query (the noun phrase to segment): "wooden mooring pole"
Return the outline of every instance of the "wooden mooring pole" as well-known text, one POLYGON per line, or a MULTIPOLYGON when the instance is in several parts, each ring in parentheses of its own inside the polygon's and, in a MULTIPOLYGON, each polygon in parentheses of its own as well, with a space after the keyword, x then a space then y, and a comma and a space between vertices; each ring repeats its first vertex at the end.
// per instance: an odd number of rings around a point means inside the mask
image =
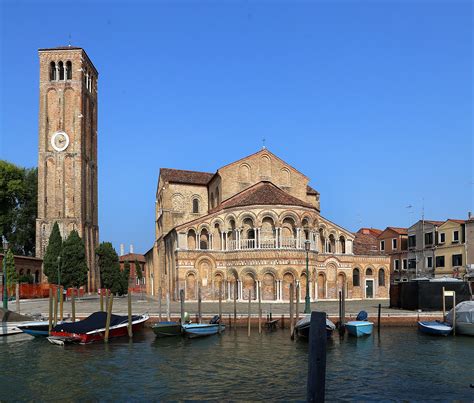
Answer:
POLYGON ((166 309, 167 321, 170 321, 170 295, 168 291, 166 294, 166 309))
POLYGON ((342 289, 342 322, 342 326, 345 330, 345 305, 346 289, 345 284, 343 284, 342 289))
POLYGON ((261 287, 262 286, 258 285, 258 324, 259 334, 263 333, 262 332, 262 317, 261 298, 261 287))
POLYGON ((63 306, 64 300, 63 302, 64 297, 63 290, 63 286, 60 286, 59 291, 60 291, 59 300, 59 320, 62 322, 64 319, 63 310, 63 306))
POLYGON ((71 302, 71 306, 72 322, 75 322, 75 290, 76 290, 74 286, 72 289, 71 302))
POLYGON ((442 287, 442 300, 443 316, 443 322, 445 322, 446 318, 446 314, 445 297, 445 287, 442 287))
POLYGON ((129 288, 127 297, 128 301, 128 334, 129 338, 132 338, 133 337, 132 326, 132 302, 131 291, 129 288))
POLYGON ((111 294, 108 298, 107 312, 106 323, 105 333, 104 338, 104 342, 108 342, 109 336, 110 324, 113 306, 113 294, 111 294))
POLYGON ((307 402, 324 402, 325 400, 326 357, 326 345, 327 341, 326 330, 326 312, 311 312, 311 322, 309 336, 308 378, 307 379, 307 402))
POLYGON ((251 291, 249 288, 248 310, 248 321, 247 319, 248 325, 248 335, 250 338, 251 328, 251 291))
POLYGON ((20 311, 20 287, 19 283, 16 283, 16 292, 15 290, 16 296, 16 311, 19 315, 20 311))
POLYGON ((238 288, 238 284, 239 283, 235 282, 233 300, 234 318, 234 328, 236 328, 237 312, 237 298, 238 288))
POLYGON ((180 310, 181 324, 184 324, 184 289, 181 289, 180 292, 180 310))
POLYGON ((201 287, 198 287, 198 322, 199 324, 202 323, 202 302, 201 287))
POLYGON ((289 300, 290 305, 289 309, 290 313, 290 336, 293 341, 294 338, 294 321, 293 312, 294 306, 293 308, 294 300, 294 286, 292 282, 289 287, 289 296, 290 302, 289 300))
POLYGON ((222 285, 223 284, 219 283, 219 295, 218 306, 219 324, 219 335, 221 332, 221 323, 223 322, 222 313, 222 285))
POLYGON ((378 316, 377 327, 378 333, 380 333, 380 329, 381 313, 381 305, 379 302, 378 307, 378 316))
POLYGON ((159 322, 163 321, 162 320, 162 288, 160 287, 158 291, 159 305, 159 322))
POLYGON ((100 291, 100 311, 103 312, 104 310, 103 291, 104 292, 103 290, 105 289, 101 288, 100 291))
POLYGON ((48 330, 49 336, 51 333, 52 326, 53 320, 53 304, 52 289, 50 285, 49 292, 49 321, 48 330))
POLYGON ((299 319, 299 299, 300 287, 299 283, 297 283, 295 289, 296 303, 296 307, 295 312, 296 310, 295 319, 297 322, 299 319))

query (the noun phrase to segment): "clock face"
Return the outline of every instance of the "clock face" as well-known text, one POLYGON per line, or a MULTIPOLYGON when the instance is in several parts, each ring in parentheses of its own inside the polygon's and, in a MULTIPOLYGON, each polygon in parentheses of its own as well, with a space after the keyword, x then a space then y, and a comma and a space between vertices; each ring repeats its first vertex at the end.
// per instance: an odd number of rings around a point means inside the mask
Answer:
POLYGON ((51 143, 53 148, 57 151, 59 152, 63 151, 68 147, 69 143, 69 136, 63 131, 59 131, 55 133, 54 133, 51 139, 51 143))

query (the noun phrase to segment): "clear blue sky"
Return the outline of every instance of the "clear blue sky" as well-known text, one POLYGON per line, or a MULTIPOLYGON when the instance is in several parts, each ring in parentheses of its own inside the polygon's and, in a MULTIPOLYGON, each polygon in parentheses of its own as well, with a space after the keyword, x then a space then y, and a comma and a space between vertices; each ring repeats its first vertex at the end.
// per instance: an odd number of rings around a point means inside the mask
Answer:
POLYGON ((276 2, 272 1, 182 2, 91 2, 2 1, 1 6, 1 96, 0 157, 23 166, 37 166, 38 120, 38 48, 66 45, 70 33, 73 45, 84 47, 99 71, 99 219, 101 240, 110 240, 116 246, 133 243, 137 252, 146 252, 153 244, 155 191, 160 166, 213 172, 219 167, 260 149, 265 136, 269 149, 311 178, 311 185, 321 192, 322 215, 353 231, 362 226, 407 226, 420 217, 424 198, 425 214, 429 219, 464 218, 473 207, 473 9, 471 1, 350 1, 276 2))

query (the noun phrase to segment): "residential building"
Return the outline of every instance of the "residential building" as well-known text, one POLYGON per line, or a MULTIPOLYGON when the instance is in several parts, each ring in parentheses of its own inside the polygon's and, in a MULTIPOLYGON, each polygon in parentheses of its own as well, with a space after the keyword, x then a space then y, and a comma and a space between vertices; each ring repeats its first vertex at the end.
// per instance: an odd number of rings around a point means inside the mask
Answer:
POLYGON ((436 242, 435 257, 435 277, 441 277, 446 276, 458 278, 462 278, 466 271, 467 260, 466 251, 466 220, 448 219, 438 227, 436 242))
POLYGON ((407 228, 393 227, 387 227, 378 237, 378 250, 390 257, 390 277, 391 283, 402 281, 408 281, 408 233, 407 228))
POLYGON ((146 277, 145 260, 145 256, 141 254, 132 253, 128 253, 119 257, 121 271, 122 269, 123 271, 125 262, 128 261, 130 265, 129 287, 132 288, 133 292, 146 292, 146 277), (137 275, 136 265, 137 261, 140 266, 142 273, 142 279, 140 280, 137 275))
POLYGON ((239 300, 258 299, 259 293, 264 301, 288 301, 290 284, 300 285, 300 300, 304 299, 307 282, 311 300, 336 299, 340 290, 345 289, 347 298, 389 298, 389 258, 367 246, 357 250, 352 247, 358 236, 320 215, 320 194, 309 185, 309 178, 265 148, 257 152, 210 173, 161 168, 159 176, 156 197, 156 238, 154 247, 145 256, 149 289, 153 295, 169 293, 172 299, 179 299, 180 290, 184 290, 185 300, 196 300, 199 289, 203 300, 216 300, 221 291, 224 299, 231 300, 235 297, 239 300), (309 259, 309 278, 306 273, 306 255, 309 259))
POLYGON ((430 278, 434 278, 434 265, 436 240, 438 228, 444 221, 420 220, 416 223, 408 228, 408 267, 407 276, 408 280, 425 277, 430 278))

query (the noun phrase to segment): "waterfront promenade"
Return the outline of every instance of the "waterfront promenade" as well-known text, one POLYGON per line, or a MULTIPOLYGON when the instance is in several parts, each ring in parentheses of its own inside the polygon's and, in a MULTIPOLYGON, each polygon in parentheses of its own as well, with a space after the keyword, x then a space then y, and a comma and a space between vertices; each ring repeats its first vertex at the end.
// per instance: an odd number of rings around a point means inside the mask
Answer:
MULTIPOLYGON (((367 311, 372 319, 377 317, 378 303, 382 306, 381 320, 383 324, 403 325, 415 325, 418 318, 430 318, 441 319, 442 312, 418 312, 389 308, 389 299, 376 300, 346 300, 346 321, 355 317, 359 311, 363 310, 367 311)), ((133 313, 149 313, 153 322, 158 319, 160 309, 158 299, 147 297, 143 298, 139 295, 133 295, 132 301, 133 313)), ((44 316, 48 316, 48 299, 21 300, 20 312, 24 314, 40 314, 44 316)), ((100 309, 100 301, 98 296, 88 296, 76 300, 76 316, 84 317, 100 309)), ((286 320, 289 316, 289 303, 262 303, 262 314, 264 318, 271 313, 274 319, 280 319, 283 314, 286 320)), ((338 301, 325 301, 311 303, 311 309, 325 312, 331 317, 337 319, 339 314, 338 301)), ((113 304, 113 314, 127 314, 127 297, 115 297, 113 304)), ((218 313, 218 302, 202 302, 201 308, 203 317, 207 318, 218 313)), ((224 320, 228 320, 230 314, 233 318, 234 308, 234 303, 225 301, 221 303, 224 320)), ((248 302, 237 302, 237 318, 244 318, 248 317, 248 302)), ((198 302, 185 302, 185 310, 194 319, 198 311, 198 302)), ((170 315, 175 318, 179 317, 180 309, 180 303, 176 301, 170 301, 170 315)), ((258 302, 251 302, 251 314, 254 319, 258 316, 258 302)), ((67 300, 64 304, 64 316, 68 317, 71 313, 71 302, 67 300)), ((162 299, 161 313, 164 321, 166 317, 166 301, 162 299)), ((10 310, 16 311, 16 305, 13 300, 9 305, 10 310)), ((301 315, 304 309, 304 302, 300 302, 299 310, 301 315)))

